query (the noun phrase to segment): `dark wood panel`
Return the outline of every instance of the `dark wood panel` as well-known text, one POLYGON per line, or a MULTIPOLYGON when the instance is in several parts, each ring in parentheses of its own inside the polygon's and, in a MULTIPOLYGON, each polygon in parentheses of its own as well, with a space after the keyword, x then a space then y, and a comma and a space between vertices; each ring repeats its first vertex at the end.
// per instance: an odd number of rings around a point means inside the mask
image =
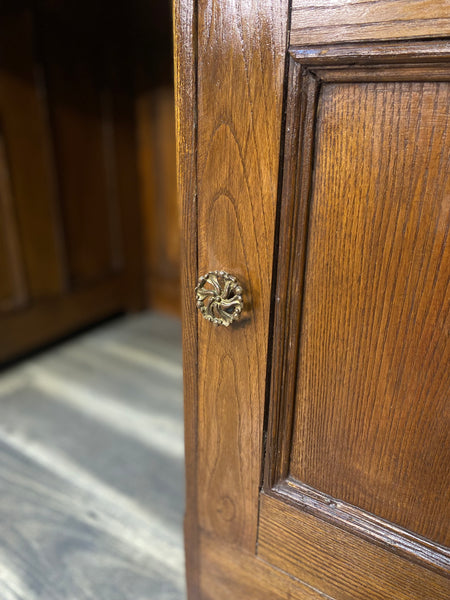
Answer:
POLYGON ((448 543, 446 528, 449 500, 447 478, 449 444, 444 417, 450 386, 450 351, 445 334, 450 322, 448 284, 450 259, 447 239, 449 226, 448 179, 450 160, 448 137, 449 85, 444 83, 370 83, 362 85, 346 84, 326 85, 320 97, 316 138, 316 158, 307 255, 296 416, 290 473, 297 479, 441 543, 448 543))
POLYGON ((341 41, 353 41, 410 38, 443 37, 450 34, 450 22, 448 2, 444 0, 351 0, 344 2, 340 0, 327 0, 315 3, 310 0, 293 0, 290 44, 295 45, 326 44, 341 41))
POLYGON ((0 24, 0 126, 4 144, 2 160, 2 219, 8 219, 8 233, 0 243, 8 246, 2 253, 2 305, 9 310, 20 308, 22 313, 11 315, 11 325, 2 317, 2 341, 1 358, 5 360, 116 311, 143 307, 142 228, 138 190, 132 70, 128 48, 130 9, 121 3, 111 6, 105 22, 102 2, 91 7, 86 20, 82 2, 38 2, 2 5, 0 24), (101 295, 112 291, 115 296, 107 299, 101 295), (89 307, 87 297, 99 305, 89 307))
MULTIPOLYGON (((273 360, 264 489, 277 500, 262 499, 257 550, 262 557, 334 598, 418 598, 443 598, 448 591, 448 550, 435 542, 386 520, 374 504, 369 513, 333 494, 325 494, 329 480, 358 494, 360 483, 374 498, 383 491, 385 506, 408 520, 410 503, 401 504, 395 494, 408 477, 420 483, 421 467, 425 484, 433 466, 438 480, 446 477, 444 429, 439 422, 448 393, 448 349, 444 344, 449 260, 440 265, 448 234, 448 142, 445 137, 448 125, 448 67, 444 65, 449 49, 447 43, 415 42, 404 51, 404 44, 381 44, 293 49, 288 86, 285 153, 275 302, 273 360), (380 350, 362 325, 376 315, 377 302, 389 290, 385 280, 371 288, 366 282, 367 273, 382 273, 381 255, 397 243, 389 264, 397 268, 397 258, 416 290, 387 296, 386 306, 398 315, 372 331, 376 340, 392 327, 389 358, 403 354, 403 360, 373 379, 375 386, 389 383, 389 377, 404 383, 393 388, 400 397, 379 393, 369 407, 375 411, 392 399, 392 419, 364 413, 370 386, 352 387, 353 376, 370 383, 371 369, 361 362, 380 350), (416 343, 415 334, 441 338, 441 354, 425 376, 420 370, 428 351, 416 343), (408 425, 409 418, 435 424, 442 439, 414 448, 413 435, 420 445, 422 432, 408 425), (430 402, 419 397, 423 407, 416 406, 416 393, 407 387, 423 375, 430 402), (341 471, 341 460, 348 459, 356 439, 359 444, 353 455, 353 480, 341 471), (390 490, 377 484, 384 476, 379 464, 389 475, 402 469, 403 482, 392 478, 390 490), (302 460, 323 480, 303 484, 302 460), (344 396, 362 416, 359 422, 351 410, 335 411, 344 396), (348 331, 350 316, 368 298, 357 325, 348 331), (323 453, 309 464, 309 453, 319 439, 323 453), (327 280, 319 292, 312 299, 310 283, 327 280), (365 470, 373 464, 374 481, 366 487, 365 470), (377 448, 366 433, 371 424, 381 446, 377 448), (389 431, 401 457, 401 463, 389 448, 389 431), (433 272, 434 287, 425 285, 428 272, 425 263, 433 272), (398 229, 382 226, 400 215, 398 229), (374 242, 367 251, 363 241, 367 235, 374 242), (412 355, 417 372, 407 373, 412 355), (352 272, 363 256, 365 268, 352 272), (336 437, 329 436, 326 426, 335 427, 336 437), (341 312, 341 297, 347 297, 346 310, 341 312), (294 397, 298 404, 293 423, 294 397), (347 116, 342 114, 345 95, 347 116), (438 290, 437 306, 432 293, 438 290), (402 583, 412 580, 412 589, 402 583), (397 419, 397 430, 389 427, 397 419), (427 450, 435 454, 427 461, 427 450), (327 192, 320 182, 328 181, 327 192), (322 338, 317 327, 320 318, 322 338), (396 574, 388 572, 395 564, 396 574)), ((423 508, 422 522, 444 535, 446 530, 445 501, 435 524, 429 519, 431 492, 423 508)), ((412 501, 429 493, 418 486, 410 492, 412 501)), ((402 284, 402 276, 396 272, 392 289, 402 284)))
POLYGON ((340 600, 424 600, 424 598, 436 600, 448 600, 449 579, 426 568, 410 562, 384 549, 289 505, 279 500, 263 495, 261 505, 261 514, 258 543, 258 555, 284 571, 289 573, 304 582, 320 590, 328 597, 340 600))
POLYGON ((122 265, 124 276, 124 290, 125 308, 130 311, 141 310, 148 305, 146 301, 144 280, 145 274, 145 260, 143 238, 145 226, 143 226, 138 175, 136 130, 136 124, 134 110, 134 98, 127 89, 114 91, 113 154, 119 209, 117 222, 114 227, 119 229, 118 233, 119 239, 115 245, 116 249, 116 257, 122 265), (122 260, 119 253, 121 248, 122 260))
POLYGON ((268 491, 270 495, 298 508, 298 510, 307 512, 319 519, 325 521, 361 538, 388 550, 410 561, 434 571, 440 575, 449 576, 450 554, 450 548, 445 547, 385 520, 373 514, 335 498, 297 481, 292 478, 287 478, 268 491))
POLYGON ((0 316, 0 362, 14 358, 29 350, 57 340, 58 338, 73 332, 84 326, 92 324, 99 320, 122 310, 126 304, 124 288, 123 275, 117 275, 86 289, 74 292, 64 297, 55 296, 39 303, 35 303, 26 310, 6 313, 0 316))
POLYGON ((187 591, 190 598, 200 598, 200 535, 198 517, 198 492, 197 463, 198 427, 198 322, 194 316, 196 309, 195 294, 191 293, 196 286, 198 253, 197 242, 197 122, 196 117, 197 95, 197 66, 196 62, 197 48, 196 33, 197 23, 196 0, 174 0, 173 5, 174 37, 174 70, 177 176, 177 187, 181 211, 181 236, 180 243, 181 265, 181 305, 183 324, 183 372, 186 505, 184 528, 187 591))
POLYGON ((39 299, 62 292, 66 285, 65 260, 60 217, 57 203, 55 174, 45 102, 45 88, 40 70, 35 59, 35 43, 32 19, 29 11, 18 8, 9 12, 3 9, 0 21, 0 117, 11 178, 15 208, 27 282, 31 299, 39 299))
MULTIPOLYGON (((92 7, 89 18, 72 3, 56 2, 52 4, 39 3, 37 23, 40 51, 45 68, 48 91, 48 100, 58 172, 60 197, 67 244, 71 285, 79 287, 100 279, 122 266, 123 250, 119 233, 120 228, 118 195, 114 149, 114 124, 115 112, 113 88, 115 66, 110 63, 116 58, 112 30, 117 27, 115 8, 105 22, 101 3, 92 7)), ((117 46, 123 48, 123 35, 118 28, 117 46)))
POLYGON ((49 92, 60 183, 61 198, 64 218, 70 269, 71 285, 76 287, 96 280, 112 270, 114 262, 117 258, 117 250, 111 246, 112 236, 110 219, 116 218, 117 203, 115 183, 109 180, 113 171, 107 146, 112 121, 110 97, 106 91, 103 96, 90 79, 89 72, 80 71, 77 75, 77 83, 71 87, 62 71, 51 70, 49 77, 51 82, 49 92), (64 94, 69 97, 64 101, 64 94))
POLYGON ((198 441, 199 521, 202 528, 244 548, 254 549, 256 539, 257 509, 263 426, 273 244, 277 191, 288 2, 278 1, 224 3, 213 0, 199 2, 198 27, 198 196, 198 276, 215 269, 224 269, 240 278, 249 310, 239 323, 229 328, 215 328, 203 319, 199 322, 198 441))
POLYGON ((144 217, 147 295, 149 305, 160 310, 169 310, 177 314, 181 313, 180 274, 180 241, 181 215, 176 186, 175 112, 173 87, 168 85, 139 95, 136 102, 140 191, 144 217))
POLYGON ((17 227, 17 222, 14 207, 14 202, 11 185, 11 181, 3 135, 0 129, 0 311, 19 307, 26 301, 27 293, 23 261, 17 227))

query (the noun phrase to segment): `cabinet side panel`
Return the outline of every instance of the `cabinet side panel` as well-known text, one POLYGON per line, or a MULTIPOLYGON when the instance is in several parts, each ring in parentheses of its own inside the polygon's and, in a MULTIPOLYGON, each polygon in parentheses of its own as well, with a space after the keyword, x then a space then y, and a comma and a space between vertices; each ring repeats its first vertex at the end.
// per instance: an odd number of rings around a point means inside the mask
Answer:
POLYGON ((186 492, 186 509, 184 527, 186 562, 186 573, 188 597, 194 600, 200 597, 199 586, 199 537, 197 509, 197 393, 198 340, 195 297, 192 291, 195 285, 197 273, 197 176, 196 101, 197 68, 196 59, 197 52, 196 38, 197 4, 196 0, 173 0, 174 46, 174 66, 177 174, 177 188, 182 217, 180 246, 181 262, 181 300, 183 327, 183 368, 186 492))

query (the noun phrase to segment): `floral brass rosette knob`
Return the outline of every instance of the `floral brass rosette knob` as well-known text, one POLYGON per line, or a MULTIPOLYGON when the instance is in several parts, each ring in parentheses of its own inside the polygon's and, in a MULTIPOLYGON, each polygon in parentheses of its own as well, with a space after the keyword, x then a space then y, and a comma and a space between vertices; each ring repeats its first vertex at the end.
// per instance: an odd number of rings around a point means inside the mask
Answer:
POLYGON ((212 271, 200 277, 197 286, 195 290, 197 306, 204 318, 216 325, 223 325, 227 327, 234 321, 240 318, 243 307, 242 288, 237 279, 224 271, 212 271))

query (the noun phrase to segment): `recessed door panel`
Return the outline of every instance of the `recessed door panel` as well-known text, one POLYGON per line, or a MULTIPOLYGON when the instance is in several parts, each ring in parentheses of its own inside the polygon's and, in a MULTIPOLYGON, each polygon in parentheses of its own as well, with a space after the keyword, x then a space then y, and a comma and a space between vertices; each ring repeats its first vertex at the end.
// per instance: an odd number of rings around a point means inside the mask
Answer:
POLYGON ((295 417, 290 476, 442 544, 450 541, 441 521, 449 504, 446 474, 449 462, 448 426, 444 420, 450 392, 450 362, 448 336, 450 321, 449 265, 450 179, 449 124, 450 84, 445 82, 325 84, 319 96, 316 132, 316 154, 311 201, 300 340, 295 417))
POLYGON ((449 295, 450 266, 449 137, 450 76, 440 45, 418 44, 415 65, 404 59, 400 45, 386 45, 337 48, 335 53, 293 49, 289 79, 274 319, 265 483, 260 506, 258 555, 335 599, 400 598, 447 598, 449 481, 448 401, 450 396, 449 295))

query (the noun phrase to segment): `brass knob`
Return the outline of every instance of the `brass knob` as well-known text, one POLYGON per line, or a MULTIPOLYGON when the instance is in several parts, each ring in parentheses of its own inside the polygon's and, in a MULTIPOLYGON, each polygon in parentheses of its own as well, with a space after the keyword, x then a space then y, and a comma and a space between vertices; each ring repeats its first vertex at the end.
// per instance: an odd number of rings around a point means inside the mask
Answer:
POLYGON ((204 318, 216 325, 223 325, 227 327, 234 321, 240 318, 243 307, 242 288, 237 279, 233 276, 221 270, 222 271, 211 271, 199 278, 197 287, 195 289, 197 306, 204 318))

